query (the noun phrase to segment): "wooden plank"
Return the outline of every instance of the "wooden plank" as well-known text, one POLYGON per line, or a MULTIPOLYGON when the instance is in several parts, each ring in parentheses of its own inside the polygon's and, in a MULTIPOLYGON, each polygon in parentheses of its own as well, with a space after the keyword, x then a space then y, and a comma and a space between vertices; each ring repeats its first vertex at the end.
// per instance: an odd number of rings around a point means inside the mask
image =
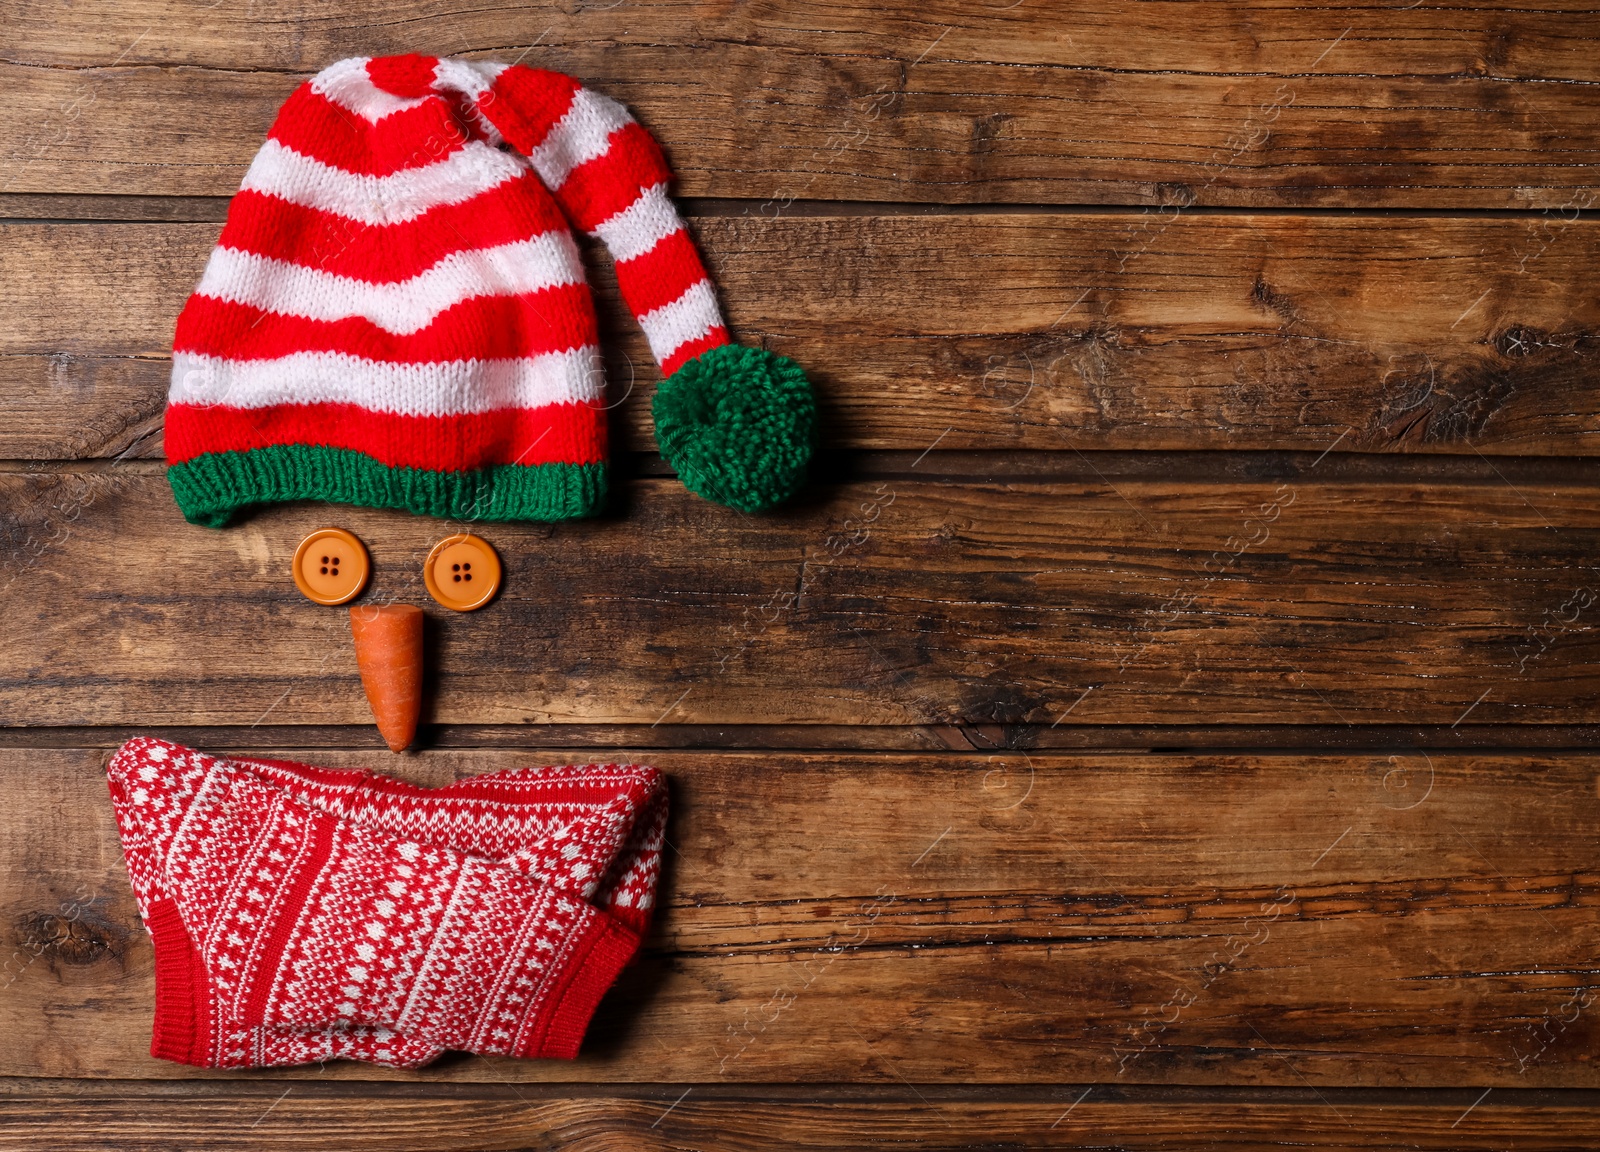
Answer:
POLYGON ((0 190, 191 195, 232 191, 282 99, 303 76, 344 55, 417 51, 483 55, 567 70, 630 102, 673 153, 686 193, 774 200, 846 198, 890 201, 1524 207, 1593 204, 1598 71, 1588 45, 1600 32, 1600 16, 1584 5, 1456 9, 1335 3, 1308 10, 1276 3, 1099 3, 1075 8, 1067 27, 1048 5, 974 8, 954 0, 857 9, 813 0, 776 9, 689 3, 653 6, 647 20, 629 7, 532 8, 503 0, 460 12, 421 2, 343 4, 337 20, 309 0, 272 7, 138 0, 108 12, 13 0, 7 21, 13 44, 0 78, 19 104, 0 141, 9 169, 0 190))
POLYGON ((1399 1093, 1378 1103, 1333 1090, 1299 1093, 1297 1099, 1151 1099, 1104 1088, 1064 1086, 1045 1096, 1015 1100, 1016 1092, 954 1093, 932 1086, 901 1086, 893 1099, 857 1090, 808 1089, 802 1098, 769 1087, 764 1095, 733 1095, 713 1087, 664 1085, 644 1092, 567 1095, 529 1085, 436 1089, 294 1083, 286 1091, 274 1081, 146 1086, 0 1082, 0 1149, 183 1149, 206 1150, 270 1148, 443 1152, 517 1147, 740 1152, 755 1148, 815 1152, 865 1148, 935 1152, 966 1152, 975 1147, 1189 1150, 1198 1146, 1275 1152, 1287 1145, 1325 1150, 1385 1152, 1398 1144, 1423 1151, 1560 1150, 1587 1146, 1600 1115, 1594 1105, 1561 1098, 1523 1104, 1532 1092, 1495 1093, 1474 1107, 1475 1091, 1421 1101, 1399 1093))
MULTIPOLYGON (((1554 225, 1516 220, 1193 215, 1186 213, 904 217, 702 218, 695 222, 737 333, 806 363, 825 400, 827 446, 912 451, 1271 449, 1551 455, 1600 453, 1600 302, 1585 286, 1600 257, 1600 220, 1554 225)), ((218 235, 215 224, 0 226, 0 396, 0 454, 16 459, 157 454, 173 322, 218 235)), ((616 296, 607 261, 592 252, 622 450, 652 450, 649 410, 656 374, 646 346, 616 296)))
MULTIPOLYGON (((1279 482, 936 481, 905 478, 816 486, 797 506, 750 518, 696 498, 670 478, 622 484, 610 516, 564 524, 479 524, 503 557, 508 578, 495 604, 472 615, 435 614, 425 723, 1248 725, 1593 724, 1600 692, 1600 631, 1592 627, 1600 578, 1600 504, 1593 485, 1568 483, 1372 483, 1320 480, 1314 466, 1289 467, 1279 482)), ((0 619, 0 725, 368 724, 344 614, 305 601, 286 575, 295 546, 310 528, 337 521, 368 542, 377 572, 367 596, 429 605, 420 563, 440 534, 465 526, 394 512, 290 504, 261 510, 224 532, 184 524, 161 474, 143 465, 86 473, 0 474, 9 609, 0 619)))
MULTIPOLYGON (((452 1059, 410 1080, 428 1081, 1022 1083, 1597 1087, 1595 1001, 1600 994, 1600 852, 1596 757, 1404 753, 1331 756, 937 756, 675 752, 650 757, 672 778, 674 808, 661 917, 647 954, 603 1005, 582 1058, 570 1064, 452 1059)), ((10 957, 0 1004, 0 1075, 171 1079, 192 1073, 145 1056, 152 991, 150 950, 134 914, 100 774, 103 750, 10 750, 0 753, 7 804, 0 843, 0 940, 10 957)), ((431 784, 511 765, 586 758, 505 751, 427 753, 384 765, 431 784)), ((343 1065, 285 1075, 319 1078, 396 1078, 372 1067, 343 1065)), ((317 762, 350 766, 371 755, 319 752, 317 762)))
POLYGON ((57 66, 149 61, 267 71, 298 71, 351 53, 353 44, 371 56, 405 52, 480 54, 539 41, 534 49, 571 54, 605 40, 619 50, 657 45, 670 38, 688 57, 704 51, 712 40, 764 45, 794 53, 817 53, 819 46, 866 55, 898 54, 944 31, 936 58, 1164 72, 1366 73, 1387 78, 1473 74, 1511 79, 1600 80, 1600 64, 1582 50, 1597 33, 1594 7, 1583 0, 1550 0, 1535 11, 1497 2, 1470 9, 1400 8, 1378 11, 1352 0, 1307 9, 1268 0, 1156 0, 1144 4, 1102 0, 1075 5, 1070 27, 1031 6, 995 7, 982 14, 956 0, 886 4, 869 10, 811 0, 790 0, 780 7, 727 9, 694 0, 666 0, 632 16, 610 7, 531 10, 505 0, 489 0, 472 9, 444 11, 415 1, 341 0, 337 20, 312 0, 283 0, 269 14, 249 5, 197 9, 178 0, 128 0, 98 15, 57 10, 43 0, 10 0, 12 56, 57 66), (1316 52, 1335 40, 1339 52, 1315 61, 1316 52))

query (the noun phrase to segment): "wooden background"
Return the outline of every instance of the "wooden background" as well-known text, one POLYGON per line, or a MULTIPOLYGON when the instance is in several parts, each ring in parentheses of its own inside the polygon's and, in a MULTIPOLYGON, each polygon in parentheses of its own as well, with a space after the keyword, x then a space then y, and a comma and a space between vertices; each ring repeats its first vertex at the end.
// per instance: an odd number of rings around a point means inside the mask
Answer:
POLYGON ((391 0, 0 0, 0 550, 0 1144, 7 1148, 760 1149, 1589 1147, 1600 1130, 1600 262, 1600 10, 1573 4, 1342 3, 887 0, 886 4, 391 0), (823 394, 828 452, 810 491, 781 513, 752 519, 690 497, 655 457, 647 420, 654 370, 595 253, 616 399, 617 497, 607 516, 578 524, 485 526, 509 573, 493 608, 447 619, 422 592, 419 559, 449 525, 398 514, 302 505, 266 510, 221 533, 183 524, 162 478, 160 424, 173 321, 278 105, 301 79, 341 56, 412 51, 516 59, 567 71, 628 102, 663 142, 737 334, 801 359, 823 394), (670 772, 675 807, 661 923, 572 1064, 453 1058, 417 1075, 346 1065, 244 1075, 193 1073, 147 1056, 152 956, 129 893, 100 771, 109 750, 133 731, 439 780, 520 763, 633 757, 670 772), (429 606, 433 682, 422 753, 392 759, 368 722, 343 615, 303 601, 287 576, 294 543, 328 521, 356 530, 374 551, 377 592, 429 606))

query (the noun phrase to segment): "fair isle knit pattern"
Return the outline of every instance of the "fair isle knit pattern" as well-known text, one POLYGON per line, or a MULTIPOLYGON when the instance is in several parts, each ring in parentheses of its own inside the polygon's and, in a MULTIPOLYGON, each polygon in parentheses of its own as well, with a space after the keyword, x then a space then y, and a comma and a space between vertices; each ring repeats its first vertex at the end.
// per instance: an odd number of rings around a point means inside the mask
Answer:
POLYGON ((168 863, 169 883, 223 1008, 242 1023, 314 1027, 343 1022, 383 1026, 434 1045, 491 1054, 540 1056, 546 1031, 560 1025, 569 986, 586 963, 612 963, 634 950, 629 935, 587 904, 484 859, 383 836, 337 820, 266 786, 242 770, 224 768, 208 774, 179 828, 168 863))
POLYGON ((658 879, 667 812, 665 786, 659 773, 650 767, 610 764, 575 767, 514 769, 478 776, 438 788, 424 788, 369 771, 324 769, 286 761, 248 759, 235 761, 268 783, 342 820, 394 836, 446 847, 497 861, 539 881, 578 894, 641 936, 648 927, 658 879))
POLYGON ((286 102, 230 207, 226 224, 200 283, 177 321, 165 433, 171 485, 186 518, 219 526, 239 507, 258 502, 312 498, 463 518, 555 520, 592 513, 605 492, 606 418, 595 311, 568 220, 609 247, 621 291, 665 377, 730 340, 702 261, 667 192, 671 173, 656 143, 621 105, 556 72, 458 59, 404 56, 339 61, 299 87, 286 102))
MULTIPOLYGON (((284 761, 223 760, 162 741, 139 737, 123 746, 108 765, 109 783, 136 899, 156 947, 157 1006, 152 1054, 200 1066, 272 1066, 349 1058, 402 1067, 425 1065, 448 1045, 553 1056, 575 1056, 588 1015, 648 925, 664 835, 667 802, 660 775, 650 768, 613 765, 517 770, 475 777, 438 789, 421 788, 369 772, 328 770, 284 761), (364 1004, 350 998, 366 984, 327 966, 328 940, 348 937, 347 922, 329 912, 343 900, 367 900, 380 925, 396 910, 392 876, 376 898, 352 877, 361 873, 323 862, 330 888, 315 905, 306 904, 277 954, 301 947, 293 990, 273 993, 257 979, 258 1004, 239 1005, 239 943, 260 922, 282 851, 269 846, 263 859, 245 865, 240 831, 276 806, 279 836, 316 825, 368 860, 399 852, 399 869, 414 872, 447 859, 466 864, 461 908, 474 902, 487 918, 508 906, 507 876, 472 861, 497 860, 528 889, 542 890, 554 913, 588 918, 581 901, 593 902, 598 934, 568 933, 566 952, 550 957, 540 948, 516 975, 527 984, 531 966, 555 973, 542 1001, 525 1003, 521 1032, 508 1031, 505 1020, 476 1032, 467 1028, 449 995, 411 993, 407 1031, 357 1018, 364 1004), (229 932, 190 934, 190 923, 216 923, 217 907, 206 899, 220 890, 243 902, 229 932), (212 815, 200 817, 195 806, 207 788, 249 797, 245 805, 207 802, 212 815), (197 872, 210 880, 187 882, 183 900, 173 899, 174 875, 197 872), (181 830, 206 844, 175 849, 181 830)), ((452 974, 448 989, 499 961, 499 945, 478 938, 478 968, 452 974)), ((469 924, 445 929, 460 944, 482 922, 469 916, 469 924)), ((357 955, 380 946, 363 937, 351 945, 357 955)), ((389 969, 388 1004, 401 977, 389 969)), ((528 998, 526 985, 510 994, 528 998)))

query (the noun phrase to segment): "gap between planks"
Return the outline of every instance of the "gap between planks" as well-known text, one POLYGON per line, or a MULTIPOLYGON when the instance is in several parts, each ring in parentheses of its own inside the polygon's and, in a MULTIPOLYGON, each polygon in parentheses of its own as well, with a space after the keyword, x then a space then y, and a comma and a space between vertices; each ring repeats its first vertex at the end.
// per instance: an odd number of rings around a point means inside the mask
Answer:
MULTIPOLYGON (((769 217, 1042 215, 1110 215, 1173 212, 1197 216, 1242 217, 1268 216, 1439 219, 1529 220, 1559 215, 1568 222, 1600 216, 1598 208, 1444 208, 1192 205, 1157 206, 1144 203, 936 203, 884 201, 795 200, 776 210, 771 199, 676 197, 681 214, 689 218, 762 216, 769 217)), ((29 193, 0 194, 0 224, 188 223, 223 222, 232 197, 29 193)))
MULTIPOLYGON (((58 1077, 0 1076, 0 1097, 61 1095, 82 1098, 118 1097, 133 1093, 152 1099, 220 1094, 276 1099, 287 1082, 301 1099, 361 1099, 523 1101, 608 1099, 673 1101, 689 1090, 700 1101, 884 1103, 1070 1103, 1089 1091, 1095 1103, 1140 1105, 1181 1103, 1310 1105, 1466 1107, 1484 1095, 1480 1088, 1395 1088, 1074 1083, 1042 1084, 864 1083, 790 1083, 641 1082, 595 1083, 371 1081, 335 1082, 288 1080, 268 1069, 250 1075, 166 1080, 77 1079, 58 1077)), ((1600 1088, 1495 1088, 1491 1098, 1499 1108, 1600 1108, 1600 1088)))
MULTIPOLYGON (((600 748, 651 751, 780 751, 799 754, 875 753, 922 759, 933 757, 968 758, 976 754, 1080 753, 1119 755, 1253 754, 1292 757, 1427 751, 1480 751, 1498 754, 1591 755, 1600 742, 1600 725, 1425 725, 1256 727, 1229 725, 1180 727, 1097 725, 1083 727, 1032 725, 890 726, 860 725, 646 725, 494 724, 425 727, 418 751, 524 749, 578 756, 600 748)), ((381 739, 371 725, 0 727, 0 749, 110 749, 135 736, 157 736, 182 744, 234 750, 385 751, 381 739)))

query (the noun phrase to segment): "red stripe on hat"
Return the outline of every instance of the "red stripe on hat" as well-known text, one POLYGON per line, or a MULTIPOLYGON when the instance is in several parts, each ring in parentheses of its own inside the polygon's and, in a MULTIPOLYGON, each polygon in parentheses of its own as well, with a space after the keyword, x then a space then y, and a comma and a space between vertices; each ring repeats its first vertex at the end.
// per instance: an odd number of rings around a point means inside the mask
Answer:
POLYGON ((710 350, 731 343, 729 334, 723 326, 714 326, 705 336, 681 344, 661 363, 661 371, 663 378, 671 376, 684 364, 710 350))
POLYGON ((252 190, 240 191, 233 201, 218 245, 373 283, 402 281, 422 273, 453 252, 484 248, 524 240, 567 228, 565 217, 531 171, 459 204, 439 206, 412 220, 397 224, 370 225, 333 213, 298 205, 252 190))
POLYGON ((381 361, 415 362, 526 357, 598 344, 595 312, 587 284, 577 283, 521 295, 476 297, 449 308, 423 329, 405 335, 388 332, 361 316, 325 321, 267 312, 256 307, 199 295, 192 296, 178 318, 173 350, 245 360, 275 358, 302 351, 340 352, 381 361))
POLYGON ((577 226, 585 231, 591 231, 635 202, 643 191, 671 180, 671 172, 656 142, 638 122, 631 122, 611 134, 606 152, 574 168, 555 194, 577 226))
POLYGON ((270 138, 304 156, 354 174, 382 176, 439 162, 460 149, 476 130, 455 115, 445 100, 430 100, 418 106, 393 113, 374 126, 312 89, 309 83, 297 88, 282 108, 269 133, 270 138))
POLYGON ((636 258, 615 264, 617 280, 628 307, 634 316, 642 316, 680 298, 687 289, 708 276, 693 241, 686 229, 680 229, 657 243, 651 250, 636 258))
POLYGON ((402 98, 418 98, 432 93, 438 57, 413 54, 371 58, 366 65, 367 74, 375 86, 384 91, 402 98))
POLYGON ((576 80, 561 73, 515 65, 499 75, 491 88, 479 98, 478 108, 519 152, 527 154, 542 143, 551 130, 566 114, 580 86, 576 80))
POLYGON ((168 462, 177 465, 206 453, 252 450, 275 445, 294 444, 340 448, 360 452, 388 466, 443 471, 466 471, 506 464, 593 464, 605 460, 606 419, 602 407, 567 403, 532 409, 511 409, 455 416, 414 416, 370 411, 354 405, 332 404, 286 405, 260 409, 244 409, 221 406, 170 405, 165 412, 164 444, 168 462))

